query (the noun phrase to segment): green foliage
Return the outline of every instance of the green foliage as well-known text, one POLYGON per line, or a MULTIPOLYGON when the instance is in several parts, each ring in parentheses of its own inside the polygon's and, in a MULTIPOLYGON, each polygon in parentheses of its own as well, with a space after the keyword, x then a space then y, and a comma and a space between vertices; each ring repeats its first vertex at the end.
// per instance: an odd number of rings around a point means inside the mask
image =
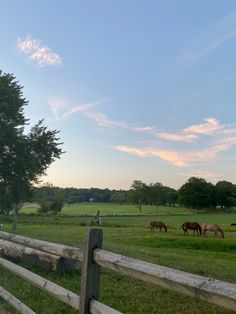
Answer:
POLYGON ((64 205, 64 193, 63 189, 58 188, 48 184, 44 186, 43 186, 41 190, 40 191, 40 197, 37 201, 40 207, 38 210, 38 214, 39 213, 45 214, 51 212, 55 215, 62 210, 62 208, 64 205))
POLYGON ((187 207, 191 207, 197 210, 201 210, 207 208, 215 208, 216 204, 215 199, 215 189, 213 184, 211 183, 206 182, 205 180, 201 178, 192 177, 183 185, 182 185, 178 192, 178 200, 180 204, 185 206, 187 207))
POLYGON ((21 87, 12 74, 3 74, 0 71, 0 127, 1 131, 0 136, 0 149, 1 153, 0 162, 0 206, 5 212, 13 208, 15 214, 13 223, 13 227, 16 227, 18 212, 23 202, 27 200, 30 196, 32 188, 32 184, 37 181, 40 175, 44 174, 49 165, 56 159, 60 157, 62 151, 57 137, 58 131, 54 131, 47 130, 47 127, 43 126, 43 121, 41 120, 34 126, 33 126, 28 134, 24 134, 24 129, 28 122, 24 115, 24 108, 28 103, 23 96, 21 87))
POLYGON ((48 213, 50 209, 50 205, 48 201, 46 199, 42 199, 38 201, 38 203, 40 207, 38 209, 38 213, 43 214, 44 214, 48 213))
POLYGON ((227 211, 231 209, 231 207, 236 205, 236 186, 231 183, 232 182, 224 181, 218 181, 215 187, 216 191, 216 196, 217 204, 223 208, 227 211))

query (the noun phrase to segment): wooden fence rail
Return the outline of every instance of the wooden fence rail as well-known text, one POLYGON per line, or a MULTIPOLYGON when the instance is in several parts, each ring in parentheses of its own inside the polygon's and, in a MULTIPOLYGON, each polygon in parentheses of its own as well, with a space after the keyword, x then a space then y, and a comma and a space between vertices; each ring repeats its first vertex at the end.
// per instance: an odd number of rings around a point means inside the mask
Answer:
MULTIPOLYGON (((88 229, 86 236, 84 250, 65 245, 57 244, 33 239, 4 232, 0 232, 0 239, 16 242, 55 255, 73 260, 82 262, 82 272, 80 296, 45 279, 25 269, 0 257, 0 266, 5 268, 51 294, 76 309, 82 314, 118 314, 119 312, 106 305, 99 302, 100 270, 100 266, 121 274, 122 274, 181 293, 196 297, 210 303, 214 304, 236 311, 236 284, 226 282, 177 270, 131 258, 103 250, 102 249, 102 229, 88 229)), ((0 253, 1 251, 1 241, 0 243, 0 253)))

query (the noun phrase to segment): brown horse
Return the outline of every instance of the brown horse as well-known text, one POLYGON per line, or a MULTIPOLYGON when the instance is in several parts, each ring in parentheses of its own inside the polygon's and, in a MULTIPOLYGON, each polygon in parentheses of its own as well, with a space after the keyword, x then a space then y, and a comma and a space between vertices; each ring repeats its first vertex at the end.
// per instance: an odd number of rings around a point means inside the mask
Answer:
POLYGON ((197 232, 198 233, 196 234, 201 235, 202 231, 202 229, 200 225, 196 222, 187 222, 189 221, 185 222, 182 224, 182 228, 184 232, 184 235, 187 235, 185 234, 189 235, 188 233, 188 229, 193 230, 193 234, 194 236, 196 230, 197 232))
POLYGON ((205 223, 201 225, 202 229, 202 233, 205 237, 206 233, 206 231, 214 232, 214 236, 218 236, 218 233, 220 233, 222 238, 224 238, 224 233, 220 227, 216 224, 209 224, 205 223))
POLYGON ((161 232, 162 228, 166 229, 165 230, 165 232, 167 232, 167 228, 165 224, 161 221, 152 221, 151 223, 150 221, 150 226, 148 227, 152 230, 151 231, 155 232, 154 231, 155 228, 159 228, 161 232))

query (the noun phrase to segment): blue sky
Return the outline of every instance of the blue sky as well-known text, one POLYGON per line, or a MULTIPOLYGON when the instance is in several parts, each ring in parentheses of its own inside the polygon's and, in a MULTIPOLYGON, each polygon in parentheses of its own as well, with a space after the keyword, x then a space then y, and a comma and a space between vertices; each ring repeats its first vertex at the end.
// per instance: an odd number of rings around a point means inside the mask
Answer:
POLYGON ((159 182, 177 189, 191 176, 198 176, 214 183, 221 179, 236 183, 235 163, 236 159, 236 87, 236 2, 232 0, 184 1, 133 0, 49 1, 0 1, 1 9, 0 27, 1 55, 1 70, 14 74, 24 88, 23 92, 29 103, 25 113, 33 126, 40 118, 45 118, 45 124, 51 129, 59 129, 65 155, 52 164, 43 180, 64 187, 91 187, 128 189, 134 180, 141 180, 146 183, 159 182))

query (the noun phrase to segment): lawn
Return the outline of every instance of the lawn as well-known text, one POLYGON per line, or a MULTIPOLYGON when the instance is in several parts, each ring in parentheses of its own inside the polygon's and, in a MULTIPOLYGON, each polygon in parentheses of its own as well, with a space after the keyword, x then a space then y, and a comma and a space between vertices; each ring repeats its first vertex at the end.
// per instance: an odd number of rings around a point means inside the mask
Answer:
MULTIPOLYGON (((147 215, 151 214, 153 215, 172 214, 176 213, 180 214, 191 213, 192 211, 191 209, 179 207, 150 206, 143 205, 141 211, 139 210, 137 206, 128 204, 122 205, 110 203, 82 203, 78 204, 65 205, 59 215, 74 215, 72 216, 79 215, 77 216, 86 215, 95 215, 99 209, 101 215, 147 215)), ((27 204, 21 209, 21 213, 31 214, 33 213, 37 213, 38 204, 27 204)))
MULTIPOLYGON (((236 227, 229 225, 236 220, 236 213, 226 214, 219 213, 211 214, 196 214, 187 209, 173 208, 160 208, 144 207, 142 213, 135 207, 117 205, 118 211, 114 205, 82 205, 76 206, 70 206, 63 209, 62 213, 59 217, 30 215, 22 215, 17 229, 17 233, 35 238, 82 247, 85 233, 93 214, 99 209, 103 217, 104 249, 158 264, 235 283, 236 279, 236 227), (218 223, 225 232, 225 239, 213 238, 210 234, 205 238, 193 236, 191 231, 189 236, 184 236, 180 225, 187 220, 193 221, 218 223), (168 225, 168 233, 150 232, 148 225, 151 220, 162 220, 168 225)), ((233 313, 222 308, 211 305, 193 298, 172 292, 152 285, 146 284, 128 277, 102 270, 101 283, 101 301, 125 313, 158 313, 174 313, 233 313)), ((21 299, 38 313, 76 313, 72 309, 19 279, 6 271, 1 269, 0 285, 12 292, 21 299)), ((72 274, 54 274, 34 267, 33 268, 38 273, 57 283, 78 293, 80 286, 80 276, 79 272, 72 274)), ((5 223, 3 230, 11 232, 11 227, 9 223, 5 223)), ((24 265, 28 268, 32 269, 31 265, 24 265)))

